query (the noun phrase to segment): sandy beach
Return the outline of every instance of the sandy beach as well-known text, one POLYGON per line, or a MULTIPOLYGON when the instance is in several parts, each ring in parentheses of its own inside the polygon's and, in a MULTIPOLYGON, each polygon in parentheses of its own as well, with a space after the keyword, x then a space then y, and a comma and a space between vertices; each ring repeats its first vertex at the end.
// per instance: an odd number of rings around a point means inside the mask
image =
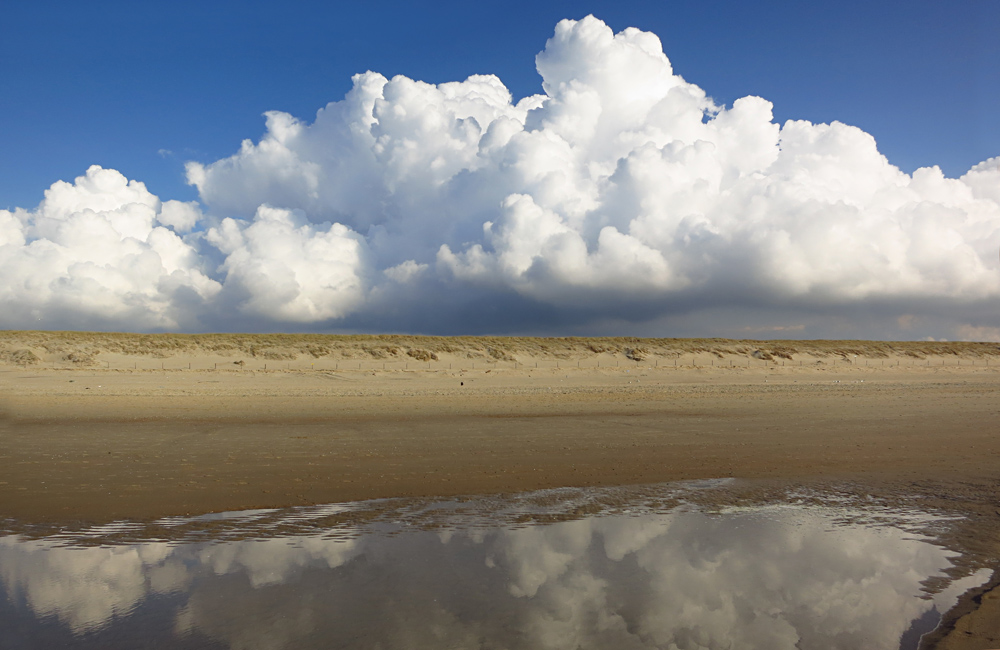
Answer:
MULTIPOLYGON (((3 333, 0 373, 0 505, 4 517, 33 522, 100 521, 401 496, 442 496, 499 493, 568 486, 603 486, 728 477, 764 482, 855 482, 869 489, 906 490, 966 502, 983 517, 984 557, 995 554, 1000 487, 1000 436, 996 435, 1000 396, 1000 352, 995 344, 920 344, 713 342, 557 339, 416 339, 412 337, 347 337, 321 354, 299 352, 290 338, 283 348, 249 336, 233 350, 171 344, 168 336, 143 352, 109 344, 101 335, 83 341, 50 333, 3 333)), ((972 635, 981 645, 943 645, 939 647, 982 647, 997 635, 996 600, 980 597, 951 627, 978 626, 972 635)))
POLYGON ((861 477, 897 481, 985 479, 1000 477, 1000 438, 996 434, 997 405, 1000 401, 1000 351, 995 344, 883 344, 835 342, 712 342, 587 339, 446 339, 403 337, 341 337, 322 354, 296 354, 293 345, 316 345, 311 337, 285 340, 285 347, 267 346, 267 337, 243 337, 244 349, 212 350, 192 337, 100 335, 5 333, 5 365, 0 368, 0 407, 3 413, 1 502, 7 517, 106 520, 399 496, 442 496, 520 491, 551 487, 648 483, 698 478, 797 479, 861 477), (117 349, 101 338, 115 337, 147 350, 117 349))

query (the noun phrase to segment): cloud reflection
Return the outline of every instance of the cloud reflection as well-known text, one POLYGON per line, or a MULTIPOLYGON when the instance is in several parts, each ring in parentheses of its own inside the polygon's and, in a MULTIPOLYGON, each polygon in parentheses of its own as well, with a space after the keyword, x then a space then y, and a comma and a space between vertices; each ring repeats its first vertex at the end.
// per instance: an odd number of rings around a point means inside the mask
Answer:
POLYGON ((768 507, 717 515, 689 512, 601 517, 518 528, 397 531, 393 536, 372 532, 350 539, 299 536, 206 543, 142 543, 111 548, 69 548, 50 540, 0 539, 0 578, 9 601, 39 617, 54 616, 74 633, 110 633, 116 622, 138 608, 159 608, 179 636, 197 633, 233 648, 261 650, 349 645, 354 647, 657 648, 677 649, 766 648, 895 649, 911 622, 936 604, 941 612, 950 606, 955 594, 921 598, 921 582, 950 566, 948 551, 897 528, 836 525, 835 512, 818 508, 768 507))

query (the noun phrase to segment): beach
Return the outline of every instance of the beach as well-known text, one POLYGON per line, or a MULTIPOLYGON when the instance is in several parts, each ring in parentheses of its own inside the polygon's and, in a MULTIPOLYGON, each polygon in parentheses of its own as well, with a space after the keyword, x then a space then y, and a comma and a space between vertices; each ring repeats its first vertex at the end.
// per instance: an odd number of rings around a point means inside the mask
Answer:
MULTIPOLYGON (((759 484, 837 483, 884 494, 908 492, 962 504, 979 520, 970 537, 982 536, 980 558, 996 557, 1000 486, 1000 439, 996 427, 1000 398, 1000 352, 994 344, 897 345, 889 349, 854 344, 734 342, 656 344, 647 342, 592 343, 598 350, 572 350, 582 339, 549 342, 553 350, 521 350, 496 338, 462 350, 453 339, 421 339, 409 348, 383 336, 379 344, 399 351, 382 357, 370 338, 359 337, 318 356, 269 348, 210 350, 193 346, 141 353, 51 336, 46 347, 26 333, 6 333, 4 365, 0 369, 0 458, 4 467, 0 492, 3 517, 36 523, 97 522, 407 496, 430 497, 507 493, 558 487, 613 486, 728 477, 759 484), (453 346, 450 352, 432 349, 434 343, 453 346)), ((980 598, 950 625, 972 627, 980 645, 943 645, 939 647, 981 647, 996 634, 996 598, 980 598)), ((996 595, 996 575, 983 593, 996 595)))
POLYGON ((632 359, 617 350, 517 354, 507 350, 477 359, 468 349, 436 354, 424 340, 420 360, 401 352, 403 360, 360 357, 370 339, 348 340, 347 354, 277 359, 199 349, 135 354, 90 348, 80 351, 63 337, 62 348, 43 360, 43 346, 24 347, 38 362, 0 368, 4 474, 0 484, 0 499, 8 516, 41 519, 71 517, 94 521, 399 496, 444 496, 521 491, 552 487, 633 484, 704 478, 784 479, 851 478, 898 481, 988 479, 1000 477, 1000 438, 995 431, 1000 394, 1000 356, 962 354, 909 356, 905 352, 865 359, 820 350, 777 357, 782 344, 716 342, 713 348, 632 359))

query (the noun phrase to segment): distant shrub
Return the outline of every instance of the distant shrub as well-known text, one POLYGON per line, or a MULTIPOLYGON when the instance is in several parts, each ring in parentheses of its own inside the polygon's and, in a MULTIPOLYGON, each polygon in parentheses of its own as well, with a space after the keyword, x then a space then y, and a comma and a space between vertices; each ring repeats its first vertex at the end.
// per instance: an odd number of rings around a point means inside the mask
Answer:
POLYGON ((63 356, 63 359, 77 365, 81 366, 94 364, 95 360, 93 356, 82 352, 72 352, 63 356))
POLYGON ((306 353, 310 354, 313 358, 317 358, 330 355, 330 350, 328 347, 315 345, 307 345, 305 349, 306 353))
POLYGON ((625 356, 630 359, 636 361, 641 361, 645 359, 649 354, 646 349, 637 347, 638 348, 625 348, 625 356))
POLYGON ((272 360, 288 360, 295 359, 297 355, 293 352, 288 350, 268 349, 258 353, 262 358, 272 360))
POLYGON ((407 351, 407 355, 410 357, 420 361, 425 361, 438 360, 437 354, 428 350, 420 348, 415 348, 407 351))
POLYGON ((26 349, 19 349, 12 351, 5 351, 0 354, 0 358, 9 363, 17 365, 36 365, 41 359, 30 350, 26 349))
POLYGON ((486 349, 488 354, 491 358, 498 360, 514 361, 515 357, 512 356, 504 350, 500 348, 490 347, 486 349))
POLYGON ((784 348, 778 347, 771 350, 771 354, 776 357, 789 360, 793 358, 792 356, 793 350, 789 348, 784 348))
POLYGON ((396 355, 400 352, 398 348, 391 346, 362 346, 362 351, 372 358, 383 359, 396 355))

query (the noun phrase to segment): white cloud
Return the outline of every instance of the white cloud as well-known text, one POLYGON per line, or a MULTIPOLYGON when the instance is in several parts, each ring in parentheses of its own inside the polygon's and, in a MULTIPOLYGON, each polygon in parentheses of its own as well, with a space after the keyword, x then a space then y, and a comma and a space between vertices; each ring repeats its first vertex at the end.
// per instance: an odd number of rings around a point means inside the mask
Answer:
MULTIPOLYGON (((848 124, 774 123, 771 103, 753 95, 721 107, 675 72, 655 35, 630 28, 616 34, 594 17, 561 22, 535 61, 545 93, 515 102, 499 79, 489 74, 437 85, 370 72, 355 76, 347 97, 320 110, 312 123, 275 110, 266 114, 266 134, 256 143, 246 139, 236 154, 210 164, 188 163, 187 173, 205 205, 160 200, 114 171, 94 168, 74 184, 55 183, 37 211, 0 211, 0 268, 16 280, 1 298, 9 308, 2 326, 64 322, 73 315, 137 329, 204 326, 238 329, 250 319, 260 327, 280 328, 285 322, 329 327, 362 322, 387 329, 444 329, 465 300, 506 300, 525 313, 505 327, 536 330, 539 305, 583 323, 665 319, 681 311, 705 313, 743 301, 759 309, 782 310, 776 321, 800 320, 796 314, 860 307, 882 315, 893 332, 900 314, 958 319, 936 334, 980 318, 1000 296, 1000 157, 982 162, 959 179, 947 179, 936 166, 905 174, 880 155, 874 137, 848 124), (385 309, 392 285, 404 285, 411 301, 406 309, 385 309), (438 303, 436 323, 412 310, 438 303)), ((751 324, 734 322, 730 335, 751 324)))
POLYGON ((184 233, 191 231, 203 218, 199 205, 195 202, 183 202, 172 200, 162 203, 159 213, 156 220, 163 225, 173 229, 177 232, 184 233))
POLYGON ((261 206, 257 211, 252 222, 244 222, 228 218, 207 232, 205 239, 225 255, 221 270, 225 273, 224 294, 234 294, 238 313, 286 322, 313 322, 338 318, 355 309, 363 302, 365 289, 365 243, 362 237, 340 224, 317 227, 309 223, 298 212, 261 206))
POLYGON ((58 182, 45 192, 45 198, 35 211, 0 211, 0 273, 0 301, 5 307, 3 326, 31 327, 37 321, 62 323, 119 324, 138 329, 176 328, 188 320, 187 305, 209 301, 217 295, 221 286, 205 274, 204 262, 194 248, 174 231, 154 224, 162 220, 160 201, 139 182, 129 181, 116 171, 93 166, 73 183, 58 182))

